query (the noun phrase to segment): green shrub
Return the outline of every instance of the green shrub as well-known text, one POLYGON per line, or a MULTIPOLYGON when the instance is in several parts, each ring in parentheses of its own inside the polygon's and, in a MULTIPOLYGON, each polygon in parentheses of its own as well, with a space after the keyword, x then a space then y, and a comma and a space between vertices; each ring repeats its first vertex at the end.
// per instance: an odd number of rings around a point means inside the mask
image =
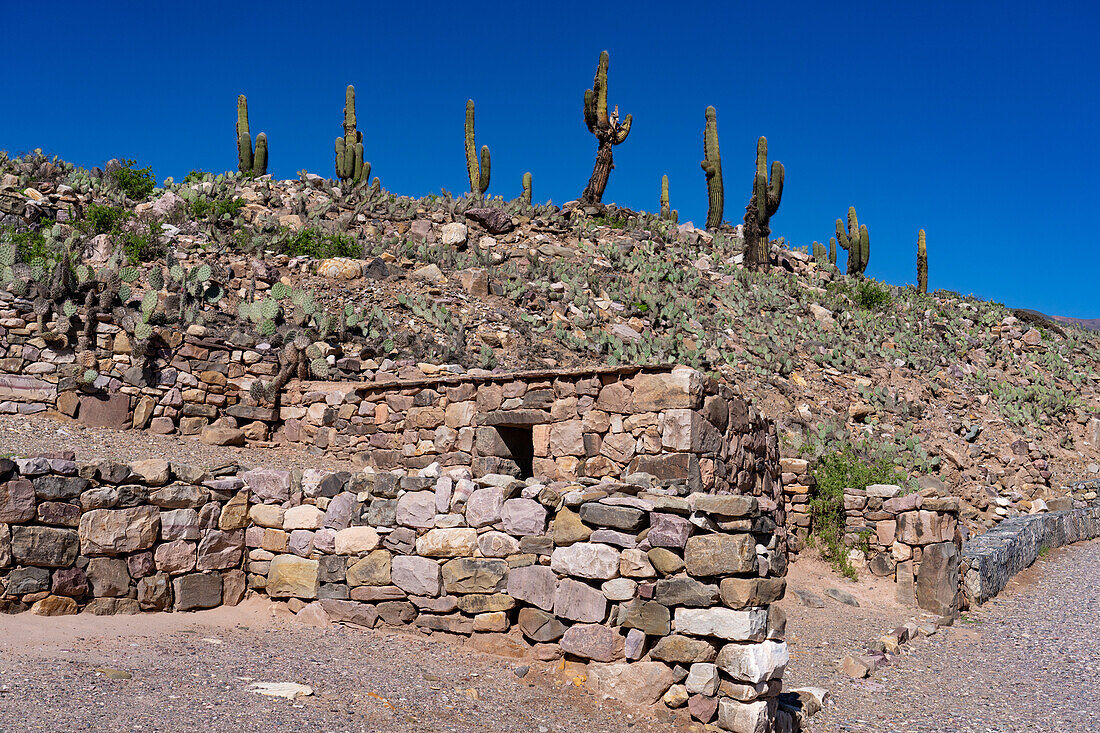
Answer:
POLYGON ((128 198, 142 200, 151 194, 156 185, 156 178, 150 166, 140 169, 135 169, 136 162, 132 160, 123 160, 123 167, 112 172, 111 176, 128 198))
POLYGON ((235 218, 246 203, 244 199, 240 198, 234 198, 230 199, 220 199, 214 202, 213 211, 216 219, 220 219, 227 214, 232 218, 235 218))
POLYGON ((866 310, 877 310, 887 307, 893 301, 887 288, 871 280, 863 280, 857 284, 852 293, 854 299, 858 306, 866 310))
POLYGON ((125 232, 120 235, 123 250, 128 264, 133 265, 154 260, 165 252, 158 241, 159 227, 154 223, 149 225, 145 232, 125 232))
POLYGON ((303 228, 291 236, 283 246, 283 252, 291 256, 305 256, 315 259, 324 259, 334 257, 343 257, 356 258, 361 256, 361 249, 351 236, 342 234, 332 234, 313 228, 303 228))
POLYGON ((85 215, 85 221, 91 234, 95 235, 102 234, 119 234, 123 222, 131 216, 130 212, 120 208, 116 208, 106 205, 90 204, 85 215))
POLYGON ((884 461, 868 461, 858 456, 852 448, 848 447, 838 452, 821 456, 813 471, 816 482, 816 489, 810 502, 811 524, 813 531, 811 538, 823 556, 837 571, 854 580, 857 574, 847 558, 848 551, 843 542, 845 523, 844 488, 865 489, 869 485, 880 483, 890 484, 896 482, 897 476, 892 465, 884 461))
POLYGON ((617 216, 612 215, 600 214, 591 218, 592 223, 597 226, 606 226, 615 229, 623 229, 627 224, 627 218, 621 215, 617 216))
POLYGON ((23 231, 18 231, 10 227, 5 227, 0 234, 0 239, 16 245, 16 252, 18 261, 30 264, 37 259, 51 259, 53 255, 49 248, 41 231, 31 229, 23 231))
POLYGON ((193 170, 183 177, 182 184, 201 183, 209 173, 200 170, 193 170))

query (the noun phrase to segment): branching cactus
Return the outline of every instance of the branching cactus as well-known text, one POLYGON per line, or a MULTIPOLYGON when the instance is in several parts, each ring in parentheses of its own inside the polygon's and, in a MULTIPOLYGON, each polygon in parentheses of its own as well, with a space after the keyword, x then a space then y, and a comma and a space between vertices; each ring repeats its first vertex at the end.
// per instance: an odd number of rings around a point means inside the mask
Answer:
POLYGON ((816 241, 812 242, 812 256, 816 263, 823 265, 827 263, 827 252, 824 245, 816 241))
POLYGON ((465 137, 465 152, 471 193, 483 195, 488 188, 490 177, 490 152, 487 145, 483 145, 480 151, 480 167, 478 158, 475 140, 475 107, 472 99, 467 101, 466 106, 465 137))
POLYGON ((357 185, 361 182, 369 179, 371 166, 369 162, 364 161, 364 147, 362 141, 362 133, 356 129, 355 92, 354 86, 348 85, 346 91, 343 128, 344 136, 335 140, 335 167, 337 176, 342 182, 357 185))
POLYGON ((522 182, 523 192, 521 197, 524 203, 530 206, 532 202, 532 174, 529 172, 525 172, 522 178, 522 182))
POLYGON ((261 132, 256 139, 254 151, 249 129, 247 102, 246 96, 242 94, 238 98, 236 131, 238 148, 239 170, 242 174, 257 176, 265 175, 267 171, 268 151, 266 134, 261 132))
POLYGON ((921 228, 918 235, 918 246, 917 269, 918 288, 920 292, 926 294, 928 285, 927 280, 928 275, 927 268, 927 261, 926 238, 925 231, 921 228))
POLYGON ((778 161, 772 162, 770 182, 768 177, 767 140, 763 136, 758 139, 756 169, 752 196, 746 210, 744 221, 744 231, 745 249, 744 264, 749 269, 760 270, 767 269, 769 263, 770 219, 776 212, 781 202, 785 173, 783 165, 778 161))
POLYGON ((602 51, 592 89, 586 89, 584 97, 584 116, 587 127, 595 136, 599 144, 593 173, 580 199, 581 203, 590 204, 601 202, 613 164, 613 147, 625 141, 630 131, 633 116, 628 114, 620 123, 618 106, 609 115, 607 103, 607 74, 609 63, 609 55, 607 51, 602 51))
POLYGON ((704 140, 704 159, 700 164, 705 173, 708 192, 708 213, 706 223, 706 227, 713 230, 720 226, 723 218, 724 204, 724 193, 718 137, 717 132, 716 111, 713 106, 708 106, 705 113, 706 121, 704 140))
POLYGON ((851 276, 864 276, 869 260, 869 238, 866 226, 858 223, 855 207, 850 207, 848 211, 848 218, 847 231, 842 220, 837 218, 836 225, 836 239, 840 247, 848 252, 847 274, 851 276))

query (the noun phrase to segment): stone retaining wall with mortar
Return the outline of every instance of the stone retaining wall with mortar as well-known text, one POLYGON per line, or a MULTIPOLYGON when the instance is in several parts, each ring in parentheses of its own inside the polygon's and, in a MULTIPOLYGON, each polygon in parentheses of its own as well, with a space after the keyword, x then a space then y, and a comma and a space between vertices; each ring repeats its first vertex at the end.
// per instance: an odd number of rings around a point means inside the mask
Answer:
MULTIPOLYGON (((667 704, 732 731, 794 730, 800 713, 779 699, 786 656, 783 613, 773 604, 785 591, 786 554, 773 496, 693 492, 686 481, 663 484, 650 474, 634 473, 628 480, 524 481, 494 472, 476 477, 466 465, 391 472, 347 472, 252 470, 216 475, 155 459, 125 466, 106 462, 80 466, 65 455, 0 461, 0 602, 9 613, 29 609, 38 614, 109 613, 204 608, 239 601, 247 588, 288 602, 303 620, 348 622, 367 626, 397 624, 473 636, 486 645, 518 646, 545 660, 562 657, 583 671, 592 690, 630 702, 667 704)), ((772 452, 767 472, 779 472, 772 452)))
POLYGON ((1045 548, 1054 548, 1100 536, 1100 505, 1046 513, 1008 518, 989 531, 966 542, 962 550, 961 575, 963 608, 975 607, 1000 593, 1012 576, 1031 565, 1045 548))

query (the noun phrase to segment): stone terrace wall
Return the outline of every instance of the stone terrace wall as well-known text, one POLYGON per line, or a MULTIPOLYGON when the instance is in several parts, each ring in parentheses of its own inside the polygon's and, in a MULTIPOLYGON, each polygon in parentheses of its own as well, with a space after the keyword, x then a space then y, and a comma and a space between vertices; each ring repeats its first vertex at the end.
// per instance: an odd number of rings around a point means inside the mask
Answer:
POLYGON ((771 603, 784 595, 786 560, 781 528, 765 496, 700 494, 677 482, 664 487, 651 475, 637 473, 628 480, 520 481, 501 473, 474 477, 469 467, 429 465, 419 471, 338 473, 257 469, 221 477, 155 459, 126 466, 105 462, 84 466, 60 456, 0 461, 0 601, 6 611, 120 613, 159 609, 185 610, 238 602, 247 587, 289 603, 305 619, 342 621, 366 626, 408 624, 424 629, 477 636, 490 645, 523 646, 544 660, 563 656, 583 669, 594 691, 635 703, 663 702, 731 731, 793 730, 797 712, 778 703, 786 657, 783 613, 771 603))
POLYGON ((1053 548, 1100 536, 1100 505, 1048 513, 1008 518, 989 531, 970 540, 963 546, 961 570, 963 608, 976 607, 1001 592, 1012 576, 1031 565, 1044 548, 1053 548))

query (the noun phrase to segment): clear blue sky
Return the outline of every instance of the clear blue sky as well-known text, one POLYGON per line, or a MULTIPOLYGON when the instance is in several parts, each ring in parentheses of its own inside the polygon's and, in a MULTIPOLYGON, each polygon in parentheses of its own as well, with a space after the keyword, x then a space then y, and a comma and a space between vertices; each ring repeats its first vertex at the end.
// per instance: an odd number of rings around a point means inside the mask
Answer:
POLYGON ((0 76, 0 148, 13 153, 37 148, 89 167, 112 157, 131 157, 177 179, 192 169, 235 169, 235 96, 248 94, 252 131, 268 133, 273 174, 291 178, 301 169, 333 176, 333 143, 341 128, 344 86, 355 83, 367 157, 386 189, 407 195, 466 190, 462 128, 467 97, 477 102, 477 140, 493 150, 491 193, 516 196, 525 170, 533 172, 535 199, 563 202, 579 195, 591 171, 596 143, 582 122, 582 100, 602 48, 610 51, 609 101, 635 116, 630 138, 615 150, 615 166, 605 198, 634 208, 657 209, 661 174, 670 176, 672 204, 684 220, 703 221, 707 196, 700 164, 705 106, 717 107, 728 220, 739 222, 750 191, 756 137, 763 134, 787 171, 785 196, 771 228, 797 246, 828 240, 836 220, 853 204, 872 235, 870 276, 896 283, 914 282, 917 229, 927 229, 931 285, 1066 315, 1098 318, 1100 143, 1098 86, 1100 11, 1094 2, 803 2, 407 3, 55 2, 4 4, 6 72, 0 76))

